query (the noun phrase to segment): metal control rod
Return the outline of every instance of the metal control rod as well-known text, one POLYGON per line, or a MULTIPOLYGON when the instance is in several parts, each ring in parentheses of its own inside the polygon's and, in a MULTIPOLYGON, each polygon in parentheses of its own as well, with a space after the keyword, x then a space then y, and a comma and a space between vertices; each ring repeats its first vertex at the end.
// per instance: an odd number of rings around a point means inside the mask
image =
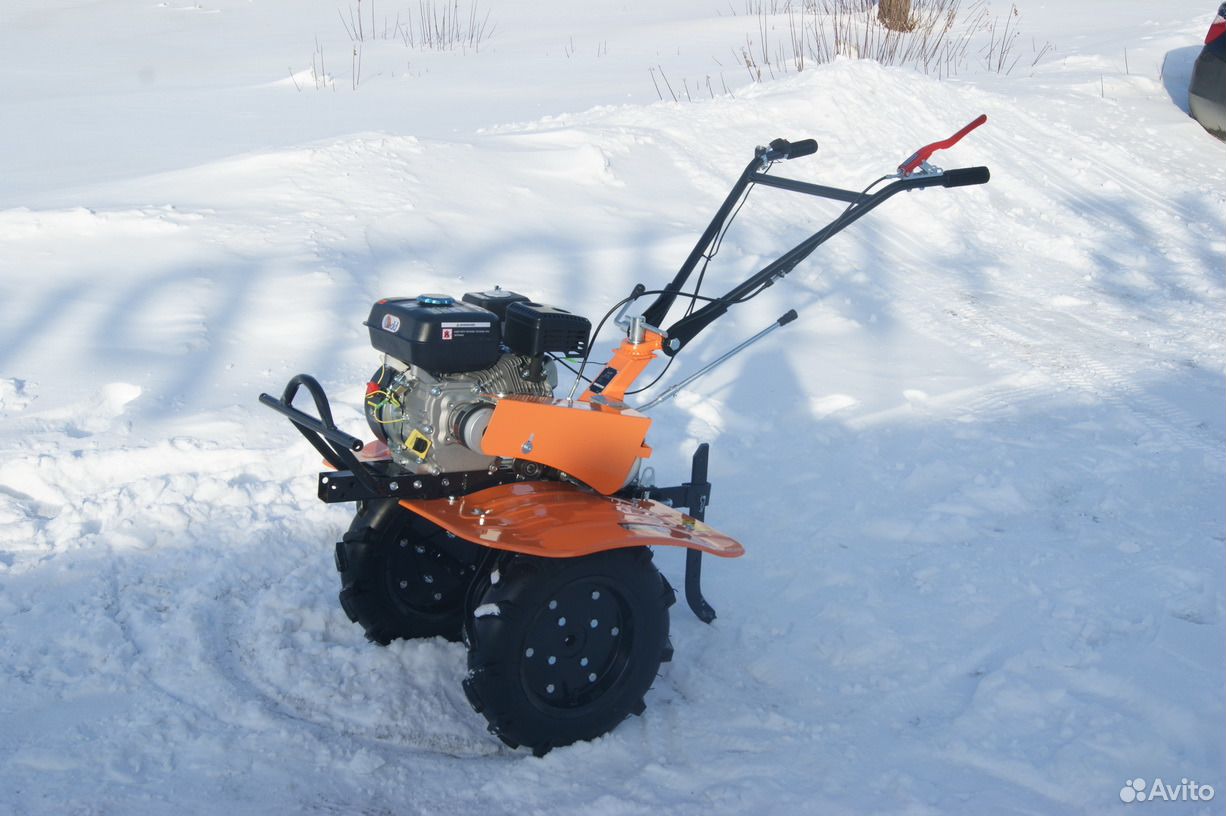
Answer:
POLYGON ((796 311, 792 308, 769 326, 738 345, 681 381, 670 386, 654 399, 635 408, 639 411, 646 411, 657 404, 673 397, 688 384, 707 373, 733 356, 737 354, 775 330, 795 320, 798 316, 796 311))

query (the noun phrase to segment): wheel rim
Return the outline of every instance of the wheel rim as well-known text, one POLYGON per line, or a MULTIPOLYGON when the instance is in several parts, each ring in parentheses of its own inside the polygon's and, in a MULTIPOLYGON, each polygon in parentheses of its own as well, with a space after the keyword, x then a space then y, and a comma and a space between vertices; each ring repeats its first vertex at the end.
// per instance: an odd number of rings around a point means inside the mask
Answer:
POLYGON ((461 600, 473 574, 473 567, 450 557, 426 538, 415 536, 407 530, 390 542, 387 577, 391 594, 398 602, 415 611, 440 614, 452 612, 461 600))
POLYGON ((595 579, 584 579, 570 583, 554 593, 529 624, 522 648, 522 679, 529 697, 539 706, 549 709, 571 710, 580 709, 600 699, 619 683, 629 662, 634 635, 629 607, 621 593, 607 582, 595 579))

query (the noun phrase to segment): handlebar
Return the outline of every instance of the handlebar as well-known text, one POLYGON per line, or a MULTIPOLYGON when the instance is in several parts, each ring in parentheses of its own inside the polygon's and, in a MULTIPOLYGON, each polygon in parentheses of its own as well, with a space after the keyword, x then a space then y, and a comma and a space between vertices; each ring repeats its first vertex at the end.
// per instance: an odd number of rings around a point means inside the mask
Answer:
POLYGON ((743 196, 752 185, 759 184, 845 203, 850 206, 824 227, 721 297, 709 300, 707 304, 668 327, 664 353, 672 357, 704 328, 734 305, 754 295, 788 273, 817 247, 892 196, 903 191, 939 186, 948 188, 985 184, 990 178, 989 168, 981 166, 942 171, 925 163, 934 151, 950 147, 988 120, 986 115, 981 115, 947 139, 924 146, 898 167, 898 175, 882 177, 894 179, 891 183, 875 192, 869 192, 876 183, 863 191, 849 190, 769 175, 765 166, 771 162, 807 156, 816 152, 818 145, 812 138, 793 142, 776 138, 766 147, 755 147, 754 157, 745 168, 673 279, 642 314, 643 321, 652 326, 664 326, 667 314, 700 261, 709 258, 707 253, 738 209, 743 196))
POLYGON ((921 189, 933 187, 942 187, 949 188, 978 185, 988 183, 990 179, 990 169, 984 165, 925 173, 919 173, 901 178, 899 181, 905 182, 905 189, 921 189))
POLYGON ((756 157, 765 162, 769 162, 794 159, 814 154, 818 148, 818 142, 814 139, 806 139, 795 142, 791 142, 781 138, 770 141, 769 147, 758 147, 755 152, 756 157))
POLYGON ((975 166, 944 171, 940 178, 942 179, 942 186, 948 188, 975 185, 987 183, 990 179, 990 172, 987 166, 975 166))
MULTIPOLYGON (((743 301, 787 274, 819 246, 894 195, 904 191, 934 187, 959 187, 986 183, 991 175, 987 167, 979 166, 947 171, 917 174, 898 178, 883 188, 870 194, 858 193, 791 181, 786 188, 820 197, 849 201, 850 206, 824 227, 721 297, 712 301, 669 326, 666 332, 668 340, 662 350, 667 356, 674 356, 700 332, 735 304, 743 301)), ((677 288, 685 282, 683 278, 673 282, 677 288)), ((750 178, 757 180, 762 174, 752 174, 750 178)))
MULTIPOLYGON (((897 168, 898 173, 903 177, 908 176, 921 166, 935 151, 949 148, 953 146, 970 132, 988 121, 986 114, 981 114, 949 138, 928 144, 916 151, 897 168)), ((984 183, 982 182, 965 182, 969 183, 984 183)), ((958 185, 944 185, 948 186, 960 186, 958 185)))

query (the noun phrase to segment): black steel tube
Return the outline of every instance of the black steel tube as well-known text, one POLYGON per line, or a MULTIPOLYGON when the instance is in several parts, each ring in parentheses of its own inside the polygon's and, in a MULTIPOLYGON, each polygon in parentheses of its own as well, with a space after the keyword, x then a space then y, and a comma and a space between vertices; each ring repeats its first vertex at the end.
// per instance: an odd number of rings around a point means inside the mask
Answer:
POLYGON ((750 177, 763 161, 756 155, 734 184, 732 189, 674 278, 657 298, 642 314, 646 323, 652 326, 660 326, 676 298, 709 246, 718 235, 725 222, 750 182, 750 177))
POLYGON ((300 433, 321 455, 329 465, 339 472, 349 471, 368 493, 381 496, 386 493, 368 470, 366 466, 355 457, 354 453, 363 449, 362 441, 338 429, 334 422, 326 395, 317 380, 307 374, 298 374, 287 383, 280 400, 266 393, 260 393, 259 402, 286 416, 300 433), (300 387, 305 387, 311 395, 319 416, 314 417, 292 406, 292 402, 300 387))
POLYGON ((261 393, 258 398, 261 403, 284 415, 297 425, 319 434, 328 440, 355 452, 361 450, 363 446, 362 441, 334 427, 329 427, 320 420, 305 413, 266 393, 261 393))
POLYGON ((788 178, 771 176, 760 173, 754 173, 749 177, 753 183, 850 203, 859 203, 867 197, 859 192, 803 182, 788 178))
POLYGON ((335 423, 332 417, 328 400, 321 386, 315 378, 307 374, 298 374, 289 380, 283 391, 282 400, 286 406, 291 406, 300 387, 306 387, 312 398, 320 418, 326 427, 335 428, 335 423))
POLYGON ((853 223, 892 196, 902 191, 944 185, 943 176, 921 176, 897 180, 876 193, 864 197, 824 227, 721 297, 676 322, 667 330, 668 342, 663 350, 669 356, 675 355, 704 328, 727 311, 728 307, 761 287, 771 285, 776 279, 785 275, 827 240, 853 223))

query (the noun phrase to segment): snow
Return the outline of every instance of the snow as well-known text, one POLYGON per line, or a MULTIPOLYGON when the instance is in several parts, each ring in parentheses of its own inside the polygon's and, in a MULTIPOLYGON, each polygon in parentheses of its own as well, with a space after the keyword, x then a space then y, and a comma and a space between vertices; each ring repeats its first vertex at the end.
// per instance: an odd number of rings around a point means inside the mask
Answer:
MULTIPOLYGON (((750 86, 730 55, 758 27, 757 15, 715 3, 483 2, 498 26, 477 51, 416 51, 387 40, 367 42, 356 90, 336 2, 203 0, 199 4, 56 0, 0 8, 0 47, 10 64, 0 99, 0 523, 0 811, 16 813, 659 813, 1116 813, 1129 779, 1213 785, 1214 801, 1153 805, 1178 813, 1219 813, 1225 783, 1226 305, 1226 148, 1186 117, 1180 89, 1214 9, 1201 3, 1020 3, 1024 34, 1055 52, 1009 77, 971 69, 950 80, 847 58, 750 86), (361 323, 375 297, 506 287, 595 318, 637 283, 670 278, 757 143, 815 136, 820 152, 776 173, 856 189, 984 111, 990 121, 935 163, 991 166, 990 185, 900 195, 855 225, 761 297, 734 310, 684 352, 662 385, 679 380, 794 307, 801 317, 653 410, 652 462, 661 483, 685 479, 694 446, 712 442, 710 523, 747 545, 742 560, 706 559, 704 591, 720 616, 710 627, 673 607, 674 658, 647 697, 647 711, 601 739, 534 757, 502 747, 463 698, 464 647, 434 639, 373 647, 338 607, 331 551, 351 512, 314 499, 318 454, 255 397, 303 370, 321 378, 342 428, 361 430, 362 386, 377 362, 361 323), (659 103, 649 67, 693 88, 722 71, 732 92, 659 103), (332 85, 307 88, 315 43, 323 44, 332 85)), ((710 292, 756 269, 833 215, 832 207, 763 188, 754 193, 710 271, 710 292)), ((684 557, 662 547, 656 563, 680 587, 684 557)))

